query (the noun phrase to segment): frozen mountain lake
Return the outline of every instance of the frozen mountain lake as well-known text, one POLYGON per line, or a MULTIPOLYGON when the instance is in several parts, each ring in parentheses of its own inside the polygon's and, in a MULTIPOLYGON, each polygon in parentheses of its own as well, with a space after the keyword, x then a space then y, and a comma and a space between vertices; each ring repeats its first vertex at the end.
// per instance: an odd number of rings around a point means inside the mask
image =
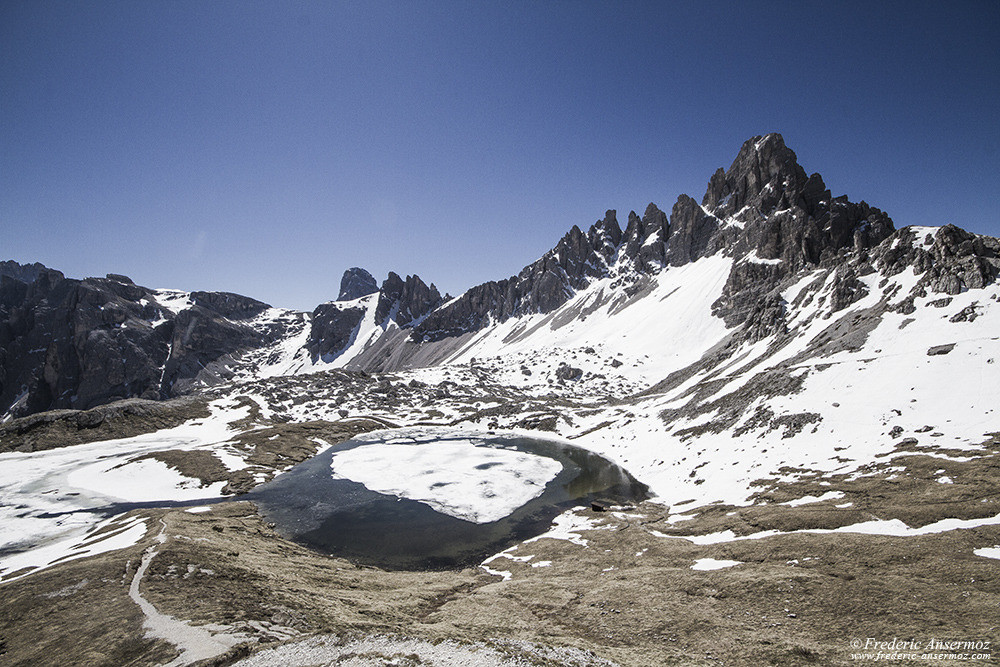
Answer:
POLYGON ((472 565, 514 543, 547 531, 554 517, 572 506, 587 504, 598 498, 625 504, 648 498, 648 489, 619 466, 592 452, 561 442, 523 436, 438 428, 410 428, 367 434, 335 446, 302 463, 247 495, 282 535, 323 552, 390 569, 450 568, 472 565))

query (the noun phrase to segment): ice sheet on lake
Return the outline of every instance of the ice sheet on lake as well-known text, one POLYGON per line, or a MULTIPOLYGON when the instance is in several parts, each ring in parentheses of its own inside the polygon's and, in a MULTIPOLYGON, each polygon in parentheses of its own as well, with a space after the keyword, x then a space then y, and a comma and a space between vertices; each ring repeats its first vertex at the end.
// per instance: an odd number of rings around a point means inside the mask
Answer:
POLYGON ((453 440, 420 444, 370 444, 335 453, 331 464, 334 477, 359 482, 374 491, 422 502, 442 513, 476 523, 487 523, 501 519, 542 493, 545 487, 562 469, 561 464, 554 459, 522 452, 476 445, 472 440, 453 440))

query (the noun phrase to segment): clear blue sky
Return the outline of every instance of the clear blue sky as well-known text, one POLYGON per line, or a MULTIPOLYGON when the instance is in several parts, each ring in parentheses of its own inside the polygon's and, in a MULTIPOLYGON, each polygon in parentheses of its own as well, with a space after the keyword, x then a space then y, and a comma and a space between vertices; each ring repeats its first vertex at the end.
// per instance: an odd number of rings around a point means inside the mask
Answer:
POLYGON ((509 276, 550 248, 575 223, 585 228, 614 207, 621 221, 651 201, 668 211, 681 192, 700 200, 712 171, 729 165, 744 140, 758 133, 781 132, 807 172, 820 171, 833 192, 886 209, 897 225, 954 223, 976 232, 1000 235, 1000 55, 1000 1, 964 2, 394 2, 63 2, 1 0, 0 5, 0 259, 42 262, 75 277, 120 272, 147 286, 237 291, 278 305, 307 309, 336 296, 340 275, 347 266, 365 266, 381 281, 387 272, 414 273, 454 294, 485 280, 509 276))

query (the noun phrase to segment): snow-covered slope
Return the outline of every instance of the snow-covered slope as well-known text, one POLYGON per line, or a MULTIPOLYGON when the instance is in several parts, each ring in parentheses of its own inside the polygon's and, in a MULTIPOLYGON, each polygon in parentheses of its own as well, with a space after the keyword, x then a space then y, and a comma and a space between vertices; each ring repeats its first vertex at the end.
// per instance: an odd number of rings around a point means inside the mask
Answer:
MULTIPOLYGON (((904 459, 916 453, 942 461, 931 481, 934 485, 961 484, 952 466, 982 455, 981 443, 1000 430, 995 398, 1000 392, 1000 286, 1000 241, 948 226, 895 229, 884 212, 831 195, 817 174, 807 176, 777 134, 748 140, 730 168, 713 175, 701 204, 683 195, 667 215, 652 205, 621 229, 612 210, 586 232, 575 227, 551 251, 516 275, 446 299, 415 276, 391 276, 376 293, 319 305, 312 314, 280 310, 230 295, 152 291, 119 283, 99 286, 135 294, 136 312, 124 319, 124 329, 169 327, 171 339, 153 365, 161 387, 170 374, 225 406, 254 406, 240 427, 249 432, 288 423, 373 417, 382 426, 456 426, 549 434, 603 454, 648 484, 661 501, 680 508, 720 501, 733 505, 768 502, 778 485, 798 504, 841 499, 844 484, 871 476, 908 475, 904 459)), ((66 473, 75 488, 105 494, 131 475, 152 480, 141 497, 181 498, 184 483, 158 460, 135 458, 154 450, 203 448, 237 466, 226 435, 202 430, 234 421, 212 413, 216 422, 188 423, 192 439, 179 442, 169 433, 57 454, 6 454, 10 470, 44 470, 18 478, 0 475, 9 506, 66 473)), ((54 537, 45 522, 23 532, 28 538, 54 537)), ((47 500, 24 513, 13 518, 35 524, 47 500)), ((192 494, 218 495, 219 489, 199 486, 192 494)))

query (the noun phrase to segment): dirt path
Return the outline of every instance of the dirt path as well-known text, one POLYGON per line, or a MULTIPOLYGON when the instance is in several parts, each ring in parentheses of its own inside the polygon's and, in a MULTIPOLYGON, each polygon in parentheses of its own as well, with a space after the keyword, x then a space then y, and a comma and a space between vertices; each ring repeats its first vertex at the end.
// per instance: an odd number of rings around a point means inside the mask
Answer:
POLYGON ((144 625, 146 635, 165 640, 175 645, 181 654, 163 667, 180 667, 224 653, 236 644, 246 640, 246 636, 221 634, 213 634, 204 627, 194 626, 159 612, 154 605, 144 598, 140 591, 141 581, 153 559, 158 554, 159 546, 167 542, 166 525, 161 521, 161 531, 156 537, 157 545, 150 546, 146 551, 129 587, 129 596, 141 609, 146 618, 144 625))

